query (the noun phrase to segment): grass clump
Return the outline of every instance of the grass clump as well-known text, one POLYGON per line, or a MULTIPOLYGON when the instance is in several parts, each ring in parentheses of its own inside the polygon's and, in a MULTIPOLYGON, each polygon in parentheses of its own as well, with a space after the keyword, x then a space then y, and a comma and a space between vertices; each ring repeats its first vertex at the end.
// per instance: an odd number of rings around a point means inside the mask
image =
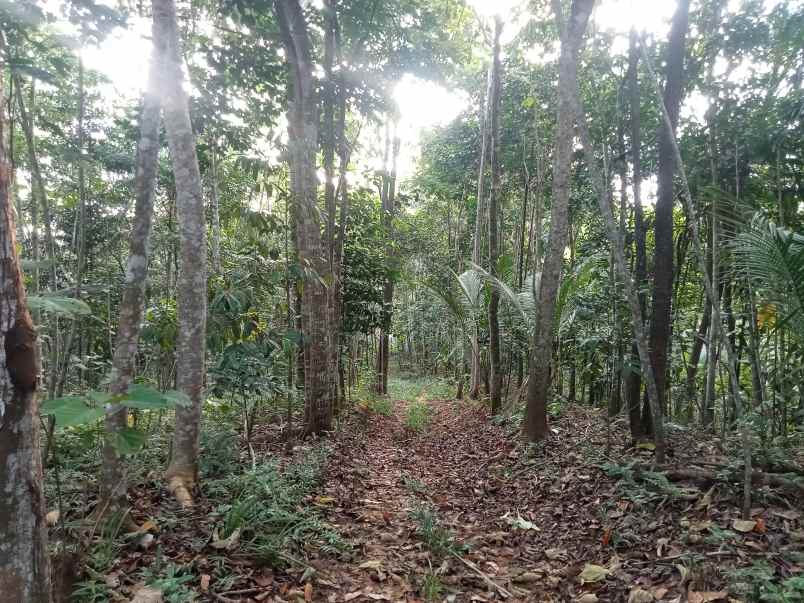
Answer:
POLYGON ((443 557, 454 554, 459 554, 465 550, 464 546, 457 543, 453 533, 440 525, 436 511, 429 505, 423 504, 413 508, 410 513, 410 517, 416 524, 416 534, 435 557, 443 557))
POLYGON ((406 415, 405 422, 406 427, 413 431, 420 432, 426 428, 430 422, 431 416, 431 411, 430 406, 425 402, 421 401, 417 401, 409 404, 406 415))
POLYGON ((368 410, 376 414, 379 414, 387 417, 393 414, 394 405, 391 399, 382 397, 376 397, 366 401, 365 405, 368 410))
POLYGON ((438 576, 431 572, 427 572, 423 578, 421 588, 421 595, 425 601, 432 602, 440 600, 444 589, 443 585, 438 576))
POLYGON ((281 469, 277 462, 268 462, 242 474, 222 479, 210 485, 210 497, 233 502, 219 505, 216 512, 220 519, 218 530, 218 540, 237 539, 239 548, 271 564, 281 566, 296 562, 293 553, 303 545, 313 545, 323 552, 333 554, 342 552, 349 547, 338 533, 322 520, 314 508, 304 502, 306 497, 312 493, 320 481, 326 452, 325 448, 318 448, 310 451, 302 458, 281 469))

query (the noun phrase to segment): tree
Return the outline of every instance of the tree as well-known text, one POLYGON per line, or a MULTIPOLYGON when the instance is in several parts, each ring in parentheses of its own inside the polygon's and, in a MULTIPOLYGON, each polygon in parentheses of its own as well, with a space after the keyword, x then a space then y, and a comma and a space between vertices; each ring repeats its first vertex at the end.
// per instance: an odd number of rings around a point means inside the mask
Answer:
POLYGON ((198 478, 199 435, 205 372, 206 314, 207 279, 206 274, 206 230, 201 179, 196 151, 196 141, 190 121, 187 95, 183 87, 182 58, 174 0, 152 0, 155 45, 165 51, 161 82, 163 111, 175 182, 181 261, 177 284, 178 327, 177 354, 177 386, 190 400, 190 405, 176 408, 176 419, 171 460, 166 473, 169 489, 183 506, 192 506, 192 491, 198 478))
MULTIPOLYGON (((674 268, 673 225, 675 159, 670 138, 675 136, 683 90, 685 43, 689 17, 689 0, 679 0, 673 19, 667 47, 666 74, 663 100, 668 112, 673 129, 669 132, 662 122, 657 135, 659 142, 658 192, 655 210, 654 246, 654 279, 650 336, 651 361, 656 380, 662 411, 667 403, 667 378, 671 323, 671 306, 674 268)), ((650 419, 643 419, 643 427, 650 427, 650 419)), ((650 412, 649 404, 645 409, 646 414, 650 412)))
POLYGON ((304 276, 302 291, 301 310, 304 362, 305 427, 306 433, 319 433, 330 429, 333 415, 334 379, 330 357, 329 301, 328 297, 329 265, 322 246, 319 213, 317 208, 318 186, 316 167, 316 153, 318 145, 318 104, 316 96, 310 38, 304 15, 298 0, 274 0, 274 7, 290 69, 290 81, 293 95, 288 109, 288 123, 291 187, 293 209, 296 226, 296 242, 300 267, 304 276))
MULTIPOLYGON (((498 225, 499 217, 499 201, 501 189, 500 132, 501 63, 500 58, 500 38, 502 30, 502 20, 498 15, 495 19, 492 66, 491 105, 490 115, 491 119, 490 137, 491 175, 492 179, 488 207, 489 273, 496 277, 498 273, 499 247, 498 225)), ((488 311, 489 334, 490 384, 489 396, 493 413, 498 411, 502 403, 502 372, 500 346, 499 305, 500 297, 499 290, 492 286, 488 311)))
MULTIPOLYGON (((571 165, 573 152, 572 144, 575 119, 573 103, 578 57, 587 23, 593 6, 593 0, 572 0, 570 15, 565 28, 561 28, 561 54, 559 59, 558 102, 555 154, 554 158, 550 234, 540 282, 532 342, 526 413, 523 430, 527 438, 532 441, 544 439, 548 434, 547 413, 547 399, 550 387, 550 364, 552 357, 554 326, 554 313, 567 239, 571 165)), ((564 18, 560 0, 552 0, 557 23, 564 23, 564 18)))
MULTIPOLYGON (((162 58, 167 55, 166 36, 157 31, 154 23, 154 42, 161 45, 153 49, 147 87, 143 95, 140 113, 140 137, 137 149, 135 179, 135 203, 134 216, 129 237, 129 252, 119 313, 117 337, 112 362, 110 393, 120 395, 126 392, 133 379, 144 305, 153 211, 153 201, 159 150, 159 132, 161 105, 159 94, 161 72, 164 67, 162 58)), ((118 444, 119 433, 127 424, 128 411, 124 405, 116 404, 107 406, 105 421, 105 439, 103 453, 102 495, 104 502, 111 510, 125 506, 127 483, 118 444)))
MULTIPOLYGON (((10 196, 11 172, 8 150, 8 124, 5 112, 7 100, 0 77, 0 340, 4 352, 0 366, 0 492, 4 493, 0 499, 0 586, 5 600, 29 603, 47 603, 51 600, 50 577, 41 457, 37 391, 39 367, 35 332, 27 304, 16 240, 14 214, 10 196)), ((4 61, 0 58, 0 72, 4 71, 4 61)))

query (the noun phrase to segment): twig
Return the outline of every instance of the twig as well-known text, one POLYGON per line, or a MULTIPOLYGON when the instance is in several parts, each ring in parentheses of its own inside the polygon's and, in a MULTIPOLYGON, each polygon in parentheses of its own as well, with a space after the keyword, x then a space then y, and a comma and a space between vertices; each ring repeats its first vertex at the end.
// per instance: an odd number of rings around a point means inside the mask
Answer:
POLYGON ((456 553, 452 553, 452 555, 473 571, 480 577, 490 586, 497 590, 503 597, 508 598, 514 596, 509 591, 495 582, 472 562, 462 557, 456 553))

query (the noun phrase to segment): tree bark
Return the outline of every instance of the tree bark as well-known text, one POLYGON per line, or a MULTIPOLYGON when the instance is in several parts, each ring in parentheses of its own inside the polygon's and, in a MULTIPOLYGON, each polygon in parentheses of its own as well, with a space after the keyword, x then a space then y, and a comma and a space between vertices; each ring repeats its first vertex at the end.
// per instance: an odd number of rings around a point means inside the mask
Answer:
MULTIPOLYGON (((488 72, 485 102, 481 117, 480 130, 481 145, 478 172, 476 207, 476 215, 473 241, 472 262, 477 265, 481 265, 482 257, 481 251, 482 247, 483 220, 485 212, 485 178, 488 148, 492 87, 492 68, 488 72)), ((482 377, 482 371, 479 341, 480 337, 478 319, 477 315, 474 319, 471 347, 472 351, 469 395, 470 399, 479 399, 482 377)))
POLYGON ((154 37, 157 48, 165 48, 163 75, 161 84, 164 119, 175 180, 181 261, 177 284, 178 334, 176 349, 177 357, 177 387, 190 398, 190 405, 177 407, 171 460, 166 473, 169 488, 182 506, 192 506, 192 490, 197 482, 200 422, 204 394, 207 284, 206 269, 206 229, 202 188, 196 150, 196 140, 191 125, 187 95, 183 87, 182 59, 174 0, 152 0, 154 19, 154 37))
MULTIPOLYGON (((503 24, 499 16, 495 18, 495 28, 493 49, 491 99, 491 130, 490 135, 491 174, 492 180, 488 208, 489 271, 492 276, 497 276, 497 265, 499 254, 498 226, 499 212, 499 201, 501 182, 500 147, 500 108, 501 84, 500 38, 503 24)), ((496 287, 492 287, 488 309, 489 335, 490 385, 489 394, 492 413, 498 412, 501 407, 502 372, 500 348, 499 306, 500 294, 496 287)))
MULTIPOLYGON (((5 113, 7 103, 0 77, 0 351, 0 454, 0 583, 3 600, 30 603, 49 603, 51 599, 50 561, 48 555, 40 444, 38 404, 36 393, 39 370, 34 328, 26 304, 26 296, 16 243, 13 209, 10 196, 11 172, 8 151, 8 126, 5 113)), ((5 68, 0 58, 0 73, 5 68)))
MULTIPOLYGON (((632 29, 630 35, 628 78, 630 113, 631 155, 633 168, 634 216, 635 265, 635 278, 641 313, 644 319, 646 308, 646 298, 645 291, 647 275, 646 246, 646 231, 644 221, 641 194, 642 173, 641 164, 641 122, 640 89, 638 74, 639 51, 636 31, 632 29)), ((641 405, 642 379, 638 351, 634 339, 631 350, 632 369, 627 376, 626 391, 630 429, 633 441, 637 441, 643 438, 649 430, 642 421, 641 405)))
MULTIPOLYGON (((560 280, 567 239, 571 165, 573 151, 572 147, 575 116, 573 105, 574 88, 577 77, 577 61, 587 23, 594 5, 594 0, 572 0, 568 25, 559 27, 562 32, 558 84, 559 99, 558 103, 550 233, 547 253, 544 262, 540 283, 531 354, 526 413, 523 429, 527 438, 532 441, 544 439, 548 434, 547 411, 547 398, 550 387, 550 364, 552 356, 552 341, 554 334, 554 318, 556 298, 560 280)), ((557 21, 562 24, 563 16, 560 0, 552 0, 557 21)))
MULTIPOLYGON (((129 255, 123 282, 117 334, 112 362, 112 374, 109 390, 114 395, 125 393, 134 376, 137 350, 144 304, 153 208, 154 191, 158 161, 160 112, 159 83, 160 73, 163 68, 161 57, 165 56, 165 37, 154 35, 154 41, 162 46, 153 49, 147 87, 143 97, 140 115, 140 136, 137 150, 135 180, 135 211, 129 239, 129 255)), ((120 430, 126 427, 127 409, 119 405, 110 405, 106 407, 103 455, 104 459, 101 484, 103 505, 111 510, 125 507, 127 486, 125 470, 116 443, 120 430)))
MULTIPOLYGON (((658 191, 655 212, 654 280, 650 335, 651 363, 653 367, 660 403, 659 409, 663 411, 667 404, 667 388, 668 349, 670 341, 672 288, 673 280, 673 227, 674 177, 677 166, 670 138, 675 136, 683 90, 685 42, 688 26, 689 0, 679 0, 673 19, 668 42, 665 85, 663 100, 669 116, 672 130, 668 131, 663 122, 659 128, 658 191)), ((647 419, 644 424, 651 424, 647 419)), ((645 411, 651 410, 649 405, 645 411)))
POLYGON ((316 152, 318 147, 318 111, 308 29, 299 0, 274 0, 274 8, 291 71, 293 95, 289 115, 290 176, 297 233, 298 259, 305 276, 302 290, 301 319, 303 338, 305 406, 305 433, 318 433, 329 430, 332 422, 334 377, 331 373, 330 356, 330 337, 327 282, 329 275, 329 265, 322 246, 317 204, 316 152))

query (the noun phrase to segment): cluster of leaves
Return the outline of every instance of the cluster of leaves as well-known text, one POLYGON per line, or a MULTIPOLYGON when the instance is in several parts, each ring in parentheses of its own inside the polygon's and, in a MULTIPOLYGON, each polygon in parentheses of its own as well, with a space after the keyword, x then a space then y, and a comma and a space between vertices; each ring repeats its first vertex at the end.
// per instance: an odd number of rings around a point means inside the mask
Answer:
MULTIPOLYGON (((189 398, 182 392, 176 391, 160 392, 150 387, 140 384, 133 384, 128 389, 127 393, 114 395, 107 392, 91 391, 81 396, 69 396, 47 400, 41 405, 41 414, 53 417, 56 429, 96 424, 105 414, 107 407, 121 406, 131 409, 146 411, 161 411, 174 409, 178 406, 185 406, 190 404, 189 398)), ((114 444, 122 454, 131 454, 141 449, 146 440, 146 433, 133 427, 125 427, 116 433, 114 444)))

